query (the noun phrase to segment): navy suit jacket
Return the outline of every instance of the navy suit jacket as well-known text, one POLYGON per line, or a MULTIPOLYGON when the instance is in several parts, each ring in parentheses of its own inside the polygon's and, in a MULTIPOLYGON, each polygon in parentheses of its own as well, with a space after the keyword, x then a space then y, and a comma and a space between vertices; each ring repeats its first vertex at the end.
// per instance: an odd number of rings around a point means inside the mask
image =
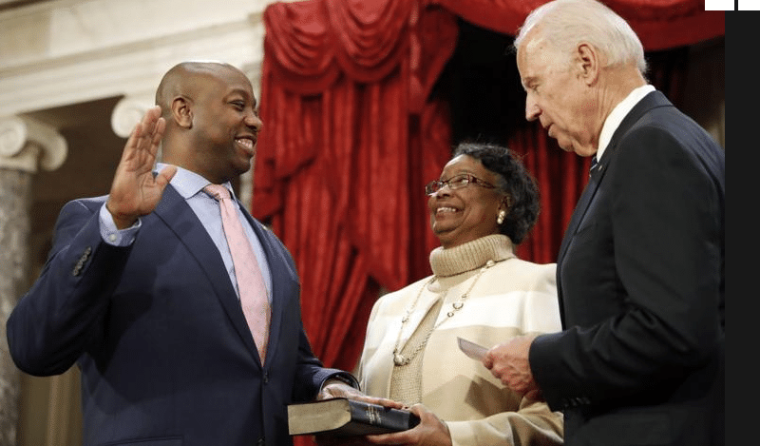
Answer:
POLYGON ((724 444, 724 273, 725 153, 702 128, 675 108, 660 92, 653 92, 644 97, 623 120, 604 153, 576 207, 559 252, 557 272, 558 291, 564 332, 537 337, 530 349, 530 364, 535 378, 551 408, 565 413, 565 436, 567 445, 667 445, 714 446, 724 444))
POLYGON ((39 279, 20 301, 7 322, 8 341, 15 364, 26 373, 43 376, 63 373, 76 362, 82 371, 82 400, 84 420, 84 445, 215 446, 289 445, 286 406, 290 402, 312 400, 327 377, 344 372, 325 368, 313 354, 302 326, 300 307, 300 284, 293 260, 281 242, 257 221, 247 216, 263 246, 272 275, 272 311, 269 346, 263 368, 232 284, 217 248, 191 208, 170 185, 154 212, 141 218, 142 225, 132 246, 118 248, 103 242, 99 230, 99 210, 107 197, 72 201, 63 208, 57 222, 51 254, 39 279))

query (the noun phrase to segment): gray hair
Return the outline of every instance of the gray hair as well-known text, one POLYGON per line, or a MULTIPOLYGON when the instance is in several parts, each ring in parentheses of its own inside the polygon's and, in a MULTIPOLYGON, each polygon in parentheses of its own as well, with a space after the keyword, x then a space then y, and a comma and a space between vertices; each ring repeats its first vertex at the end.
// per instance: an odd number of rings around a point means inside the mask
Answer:
POLYGON ((647 66, 641 41, 627 22, 607 6, 595 0, 554 0, 539 7, 531 12, 520 29, 513 45, 516 51, 528 32, 540 24, 539 35, 543 38, 556 50, 569 56, 574 48, 581 42, 586 42, 601 52, 606 58, 607 66, 634 62, 643 76, 646 72, 647 66))

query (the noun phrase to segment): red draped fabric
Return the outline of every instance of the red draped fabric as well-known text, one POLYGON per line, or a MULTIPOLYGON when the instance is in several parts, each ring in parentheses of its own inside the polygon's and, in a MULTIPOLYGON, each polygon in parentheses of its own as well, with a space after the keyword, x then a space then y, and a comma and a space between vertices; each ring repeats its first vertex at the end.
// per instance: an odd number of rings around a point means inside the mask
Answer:
POLYGON ((269 223, 292 253, 301 277, 303 321, 315 351, 325 364, 352 370, 359 355, 368 314, 381 286, 392 291, 429 272, 427 254, 436 244, 426 225, 424 182, 437 176, 450 154, 450 128, 446 104, 426 99, 440 72, 456 46, 457 30, 454 16, 435 7, 425 9, 419 1, 400 0, 378 1, 355 0, 351 1, 315 1, 269 5, 264 16, 266 31, 260 112, 264 123, 255 168, 254 215, 269 223))
MULTIPOLYGON (((381 288, 394 290, 430 273, 427 254, 438 244, 429 229, 423 185, 437 176, 450 155, 452 140, 449 106, 430 92, 457 44, 457 17, 482 27, 512 36, 529 11, 545 1, 537 0, 312 0, 300 2, 270 4, 264 12, 265 36, 260 111, 264 126, 259 143, 254 178, 253 215, 268 223, 292 253, 301 278, 303 321, 314 350, 326 365, 352 370, 360 353, 368 314, 381 288)), ((534 123, 527 123, 506 138, 511 149, 524 155, 524 162, 537 178, 542 198, 542 210, 534 231, 517 252, 524 258, 542 263, 555 261, 562 233, 585 182, 589 160, 562 152, 534 123)), ((630 21, 648 50, 668 49, 725 34, 723 12, 704 12, 703 0, 610 0, 606 3, 630 21)), ((516 92, 515 101, 523 101, 522 92, 516 92)))
MULTIPOLYGON (((703 40, 724 35, 725 31, 724 11, 705 11, 705 0, 603 0, 605 4, 626 19, 639 36, 646 50, 651 51, 666 49, 691 44, 703 40)), ((440 5, 466 20, 484 28, 514 36, 529 12, 549 0, 428 0, 432 3, 440 5)))

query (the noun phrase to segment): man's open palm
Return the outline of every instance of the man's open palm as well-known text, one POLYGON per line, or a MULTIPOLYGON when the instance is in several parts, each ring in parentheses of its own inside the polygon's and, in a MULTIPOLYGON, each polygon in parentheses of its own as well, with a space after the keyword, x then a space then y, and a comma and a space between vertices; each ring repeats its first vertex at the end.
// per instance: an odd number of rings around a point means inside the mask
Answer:
POLYGON ((148 214, 154 210, 161 198, 166 186, 176 172, 176 166, 167 166, 155 178, 152 172, 156 159, 156 155, 166 126, 165 120, 161 116, 161 110, 159 106, 154 106, 146 112, 141 122, 136 125, 126 144, 114 177, 108 201, 106 205, 119 229, 131 226, 140 216, 148 214))

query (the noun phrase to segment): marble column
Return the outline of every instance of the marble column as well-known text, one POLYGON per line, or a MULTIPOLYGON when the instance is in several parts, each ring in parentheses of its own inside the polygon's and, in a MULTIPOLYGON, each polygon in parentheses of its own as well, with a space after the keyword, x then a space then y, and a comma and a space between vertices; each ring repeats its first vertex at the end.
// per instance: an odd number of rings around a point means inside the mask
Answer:
POLYGON ((18 299, 27 289, 31 282, 29 252, 31 195, 32 177, 39 167, 48 170, 58 169, 67 156, 67 142, 54 128, 31 119, 16 116, 0 118, 0 248, 0 326, 0 445, 15 445, 21 375, 9 356, 5 324, 18 299))

